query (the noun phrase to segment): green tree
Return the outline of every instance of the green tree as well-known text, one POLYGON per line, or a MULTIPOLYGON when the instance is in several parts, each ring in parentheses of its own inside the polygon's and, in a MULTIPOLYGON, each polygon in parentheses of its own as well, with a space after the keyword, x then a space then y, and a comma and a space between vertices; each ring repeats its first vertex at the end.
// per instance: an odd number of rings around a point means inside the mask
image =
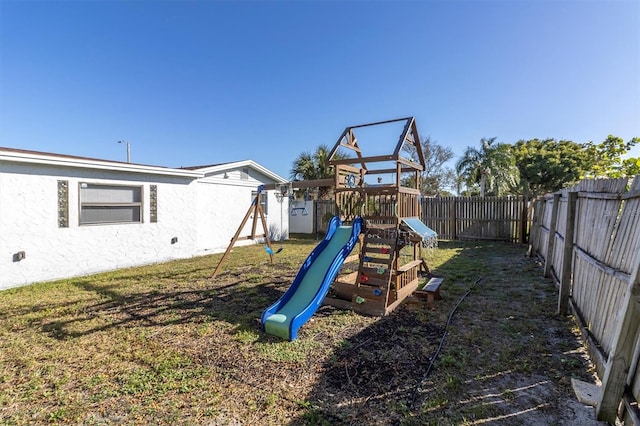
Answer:
MULTIPOLYGON (((449 148, 443 146, 431 140, 430 136, 421 141, 421 147, 425 163, 425 168, 420 174, 420 188, 421 194, 430 196, 448 194, 447 188, 451 188, 455 187, 455 174, 452 168, 445 165, 454 157, 453 151, 449 148)), ((402 150, 410 156, 414 161, 419 161, 414 145, 404 145, 402 150)), ((412 187, 415 179, 412 176, 403 180, 403 185, 412 187)))
MULTIPOLYGON (((327 145, 322 144, 317 147, 316 151, 312 153, 306 152, 301 153, 294 161, 290 173, 290 179, 295 181, 306 180, 312 180, 330 178, 334 175, 333 167, 328 164, 330 149, 327 145)), ((331 191, 331 186, 318 187, 318 198, 323 199, 330 197, 331 191)), ((341 158, 345 156, 337 155, 336 158, 341 158)))
POLYGON ((629 176, 629 177, 633 176, 640 175, 640 158, 631 157, 623 160, 621 167, 621 171, 624 176, 629 176))
POLYGON ((459 175, 463 176, 468 188, 478 185, 480 196, 490 195, 500 195, 506 193, 513 192, 518 184, 518 173, 512 153, 510 144, 495 143, 496 137, 481 139, 479 148, 471 147, 467 147, 462 156, 456 163, 456 170, 459 175))
POLYGON ((584 176, 588 178, 610 177, 614 178, 628 175, 627 172, 633 172, 633 159, 625 163, 622 157, 635 145, 640 142, 640 138, 636 137, 625 143, 623 139, 610 134, 603 142, 596 144, 589 142, 585 146, 594 161, 591 168, 584 176))
POLYGON ((520 192, 526 195, 534 196, 556 191, 577 182, 593 165, 593 157, 583 144, 563 140, 559 141, 552 139, 541 140, 537 139, 521 140, 515 143, 512 150, 519 171, 520 183, 520 192))

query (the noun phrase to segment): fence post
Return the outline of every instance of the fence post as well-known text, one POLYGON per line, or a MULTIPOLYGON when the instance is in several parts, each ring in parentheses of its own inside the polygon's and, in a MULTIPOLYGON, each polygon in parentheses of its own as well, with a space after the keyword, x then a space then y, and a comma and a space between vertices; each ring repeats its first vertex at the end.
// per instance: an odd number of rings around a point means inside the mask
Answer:
POLYGON ((522 201, 522 210, 521 214, 520 233, 520 243, 523 244, 527 243, 527 236, 526 234, 527 230, 528 206, 529 202, 528 201, 528 195, 524 195, 522 201))
POLYGON ((548 242, 547 246, 544 269, 544 277, 549 277, 551 268, 553 261, 555 241, 555 236, 557 224, 558 205, 560 198, 560 194, 556 192, 553 196, 553 203, 551 215, 551 220, 549 230, 548 242))
POLYGON ((318 239, 318 214, 319 204, 317 200, 312 200, 313 209, 313 222, 312 226, 313 228, 313 232, 315 235, 316 239, 318 239))
POLYGON ((538 222, 539 212, 541 202, 538 198, 534 198, 533 203, 532 220, 529 239, 529 243, 527 255, 531 257, 535 254, 537 247, 537 236, 539 232, 539 226, 538 222))
POLYGON ((449 208, 449 216, 451 233, 451 237, 452 241, 457 239, 456 221, 457 223, 456 217, 457 199, 453 198, 451 201, 449 208))
MULTIPOLYGON (((563 264, 560 282, 560 288, 558 302, 558 313, 561 315, 566 315, 568 307, 569 298, 573 265, 574 235, 576 210, 577 192, 568 192, 567 197, 567 211, 565 232, 564 241, 563 264)), ((550 255, 547 252, 547 257, 550 255)))

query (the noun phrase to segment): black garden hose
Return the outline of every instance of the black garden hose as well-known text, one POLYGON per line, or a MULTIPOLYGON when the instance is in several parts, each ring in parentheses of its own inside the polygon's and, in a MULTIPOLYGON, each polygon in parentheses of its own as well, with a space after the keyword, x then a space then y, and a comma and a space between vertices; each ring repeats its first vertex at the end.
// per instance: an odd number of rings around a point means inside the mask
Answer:
POLYGON ((443 348, 445 339, 446 339, 448 327, 452 320, 454 314, 459 306, 463 301, 471 292, 484 278, 480 277, 473 284, 461 297, 451 311, 448 317, 447 321, 445 325, 445 329, 442 336, 438 347, 434 354, 431 358, 429 365, 425 373, 422 378, 414 388, 413 394, 410 406, 412 408, 414 405, 421 386, 425 381, 428 377, 436 360, 438 357, 442 348, 443 348))

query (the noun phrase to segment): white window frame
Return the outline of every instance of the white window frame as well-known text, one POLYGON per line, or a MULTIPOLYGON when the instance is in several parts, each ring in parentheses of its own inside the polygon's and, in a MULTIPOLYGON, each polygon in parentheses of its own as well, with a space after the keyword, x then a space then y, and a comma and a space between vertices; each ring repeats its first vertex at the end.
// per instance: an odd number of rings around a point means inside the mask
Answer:
POLYGON ((80 182, 78 190, 79 212, 78 218, 79 226, 111 225, 114 224, 138 224, 143 223, 144 211, 143 212, 144 189, 144 185, 131 185, 89 182, 80 182), (108 219, 87 220, 85 217, 83 220, 83 210, 95 208, 107 211, 111 210, 116 211, 122 209, 132 209, 132 219, 124 220, 116 219, 114 220, 113 216, 108 219), (105 191, 103 199, 87 201, 86 197, 82 192, 87 189, 104 189, 105 191), (130 189, 133 195, 132 200, 116 199, 114 200, 109 191, 114 190, 125 190, 130 189))

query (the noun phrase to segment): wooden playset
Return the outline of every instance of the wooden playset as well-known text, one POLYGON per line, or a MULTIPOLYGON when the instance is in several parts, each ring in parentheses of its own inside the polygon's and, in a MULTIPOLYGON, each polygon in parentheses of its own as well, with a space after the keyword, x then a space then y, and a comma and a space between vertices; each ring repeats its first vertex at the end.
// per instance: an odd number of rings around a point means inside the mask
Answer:
MULTIPOLYGON (((307 188, 325 186, 332 186, 338 215, 343 223, 348 224, 360 216, 364 222, 357 251, 345 260, 341 270, 324 299, 324 303, 369 315, 383 316, 391 312, 413 293, 420 299, 425 299, 430 306, 439 296, 439 289, 442 279, 433 278, 422 289, 418 289, 419 285, 431 277, 429 269, 423 258, 423 246, 437 245, 437 235, 420 221, 420 172, 424 170, 425 164, 415 119, 408 117, 399 119, 347 127, 331 150, 328 161, 335 171, 333 178, 311 181, 295 181, 285 185, 272 184, 263 186, 260 190, 278 190, 291 192, 293 188, 307 188), (384 126, 402 129, 392 152, 366 156, 368 146, 366 140, 360 141, 357 136, 358 132, 384 126)), ((219 273, 222 264, 236 241, 249 216, 253 213, 252 235, 243 238, 256 238, 256 224, 259 217, 265 230, 266 225, 259 201, 260 191, 214 273, 214 277, 219 273)), ((268 253, 273 255, 267 231, 259 236, 266 240, 268 253)), ((377 139, 377 147, 385 146, 377 139)))
MULTIPOLYGON (((334 188, 336 205, 342 220, 347 222, 358 216, 364 218, 365 226, 360 241, 360 250, 343 269, 355 269, 338 276, 324 302, 339 307, 349 308, 359 313, 371 315, 387 315, 416 290, 425 277, 430 277, 430 271, 423 257, 423 245, 437 242, 437 235, 420 221, 420 172, 424 170, 425 164, 415 119, 410 117, 400 119, 348 127, 344 131, 330 153, 329 164, 335 169, 334 188), (380 155, 366 156, 367 149, 366 140, 359 141, 357 131, 368 127, 381 126, 402 124, 402 130, 392 152, 380 155)), ((442 280, 434 279, 429 291, 421 290, 429 295, 427 301, 439 298, 439 286, 442 280)))

